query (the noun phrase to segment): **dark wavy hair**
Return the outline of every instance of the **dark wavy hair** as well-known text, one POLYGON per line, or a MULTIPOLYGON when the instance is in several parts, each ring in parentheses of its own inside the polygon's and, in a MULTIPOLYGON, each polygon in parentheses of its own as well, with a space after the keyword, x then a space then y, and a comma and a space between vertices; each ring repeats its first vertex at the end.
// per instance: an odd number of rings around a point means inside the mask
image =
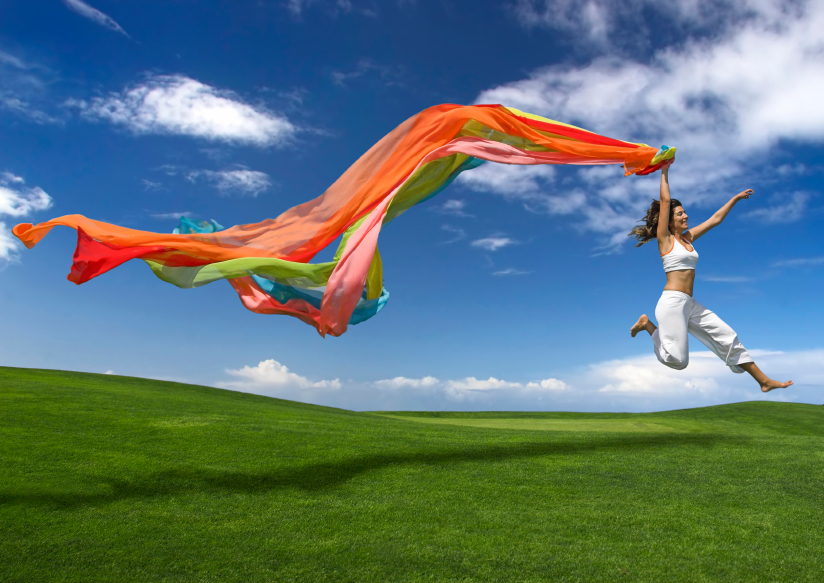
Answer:
MULTIPOLYGON (((653 199, 652 203, 646 213, 645 217, 641 220, 644 224, 634 227, 631 231, 628 236, 634 236, 639 242, 634 246, 639 247, 648 242, 657 238, 657 233, 660 211, 660 201, 653 199)), ((681 202, 676 199, 671 199, 667 224, 669 225, 673 218, 675 208, 682 206, 681 202)))

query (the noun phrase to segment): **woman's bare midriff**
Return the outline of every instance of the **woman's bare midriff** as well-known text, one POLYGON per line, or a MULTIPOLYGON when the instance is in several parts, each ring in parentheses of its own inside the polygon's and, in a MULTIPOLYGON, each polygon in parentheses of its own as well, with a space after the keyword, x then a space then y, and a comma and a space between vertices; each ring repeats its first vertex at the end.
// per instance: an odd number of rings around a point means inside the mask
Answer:
POLYGON ((693 292, 695 275, 695 270, 689 269, 691 270, 679 270, 666 272, 667 280, 664 290, 678 291, 692 296, 693 292))

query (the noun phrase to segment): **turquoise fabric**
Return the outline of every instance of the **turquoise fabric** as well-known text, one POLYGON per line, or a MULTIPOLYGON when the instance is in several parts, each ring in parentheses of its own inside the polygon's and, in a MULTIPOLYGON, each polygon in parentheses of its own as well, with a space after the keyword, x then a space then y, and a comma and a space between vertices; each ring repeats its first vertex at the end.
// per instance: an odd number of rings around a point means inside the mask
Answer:
POLYGON ((179 225, 173 231, 174 234, 186 234, 207 233, 211 233, 223 230, 225 228, 212 219, 208 221, 202 220, 192 220, 181 216, 179 225))

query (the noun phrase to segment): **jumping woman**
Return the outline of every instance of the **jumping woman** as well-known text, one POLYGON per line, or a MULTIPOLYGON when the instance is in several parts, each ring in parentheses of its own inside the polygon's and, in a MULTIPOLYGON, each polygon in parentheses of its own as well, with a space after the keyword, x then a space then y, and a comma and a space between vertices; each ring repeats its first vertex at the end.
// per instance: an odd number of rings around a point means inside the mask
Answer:
POLYGON ((643 220, 645 224, 637 226, 629 233, 639 241, 637 247, 656 238, 667 279, 664 290, 655 311, 659 329, 643 314, 632 327, 631 334, 634 338, 639 331, 645 330, 651 335, 656 356, 662 364, 677 370, 685 369, 689 363, 688 332, 715 353, 735 373, 747 372, 758 382, 763 393, 792 385, 792 381, 780 382, 768 378, 757 366, 733 330, 714 313, 692 298, 698 254, 692 244, 710 230, 719 225, 738 201, 749 198, 753 191, 746 190, 736 195, 709 219, 692 229, 688 227, 688 217, 680 201, 671 198, 668 181, 669 164, 661 170, 660 201, 653 201, 643 220), (668 217, 668 222, 663 222, 662 217, 668 217))

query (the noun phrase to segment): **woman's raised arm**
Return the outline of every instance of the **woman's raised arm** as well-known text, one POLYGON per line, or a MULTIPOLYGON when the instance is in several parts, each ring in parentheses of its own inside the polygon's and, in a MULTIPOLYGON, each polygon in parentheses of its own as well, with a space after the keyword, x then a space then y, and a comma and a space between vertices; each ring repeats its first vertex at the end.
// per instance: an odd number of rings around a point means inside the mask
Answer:
POLYGON ((748 199, 754 192, 751 188, 739 193, 733 197, 707 220, 695 227, 689 229, 689 233, 694 241, 710 230, 719 225, 738 201, 744 199, 748 199))
POLYGON ((662 255, 667 253, 670 250, 672 242, 670 239, 672 236, 669 229, 669 221, 671 198, 668 179, 669 164, 661 168, 660 200, 659 215, 657 230, 657 239, 659 247, 659 251, 662 255))

